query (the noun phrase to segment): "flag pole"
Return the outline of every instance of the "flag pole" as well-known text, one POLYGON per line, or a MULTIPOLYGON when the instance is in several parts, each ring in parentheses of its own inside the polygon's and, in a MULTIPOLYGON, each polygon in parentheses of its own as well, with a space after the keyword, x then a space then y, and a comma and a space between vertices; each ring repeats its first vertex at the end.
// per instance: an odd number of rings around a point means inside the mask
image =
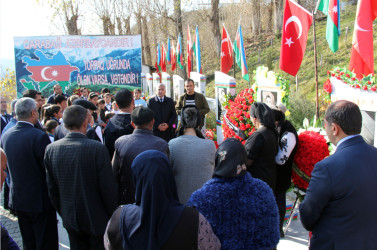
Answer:
POLYGON ((316 114, 317 120, 319 117, 319 99, 318 82, 318 72, 317 59, 317 55, 316 38, 315 20, 315 16, 314 11, 312 12, 313 18, 313 29, 314 47, 314 53, 315 67, 315 71, 316 89, 316 114))

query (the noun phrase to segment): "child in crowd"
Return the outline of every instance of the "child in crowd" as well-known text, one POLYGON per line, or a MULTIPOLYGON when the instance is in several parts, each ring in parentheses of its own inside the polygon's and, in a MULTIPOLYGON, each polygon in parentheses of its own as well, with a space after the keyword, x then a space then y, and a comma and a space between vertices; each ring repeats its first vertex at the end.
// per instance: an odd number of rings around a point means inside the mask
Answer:
POLYGON ((54 142, 54 132, 57 126, 58 126, 58 122, 55 120, 48 120, 45 125, 46 133, 48 134, 51 141, 52 142, 54 142))
POLYGON ((58 105, 52 105, 45 107, 43 111, 44 111, 44 116, 43 114, 44 120, 44 126, 46 126, 46 122, 50 120, 55 120, 60 126, 60 121, 59 121, 62 117, 63 112, 62 111, 62 107, 58 105))

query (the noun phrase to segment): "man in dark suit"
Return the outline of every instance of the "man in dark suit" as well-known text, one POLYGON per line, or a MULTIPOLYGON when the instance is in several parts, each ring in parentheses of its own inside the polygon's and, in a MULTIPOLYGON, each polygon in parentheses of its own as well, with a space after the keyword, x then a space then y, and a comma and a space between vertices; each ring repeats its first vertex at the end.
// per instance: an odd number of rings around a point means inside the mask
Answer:
POLYGON ((330 141, 337 146, 335 153, 315 165, 305 197, 300 207, 301 222, 307 230, 312 231, 312 236, 309 249, 340 249, 344 250, 365 249, 377 249, 377 196, 375 192, 377 188, 377 149, 367 144, 359 134, 361 132, 362 120, 361 112, 356 104, 343 100, 332 103, 327 110, 325 117, 325 129, 330 141))
POLYGON ((7 155, 9 171, 11 180, 10 185, 10 193, 9 206, 16 211, 23 242, 24 249, 58 249, 58 238, 56 212, 52 205, 48 196, 46 181, 46 173, 43 163, 43 159, 46 146, 51 142, 47 134, 33 127, 38 119, 38 111, 36 103, 32 98, 22 98, 16 102, 16 114, 18 121, 17 125, 11 128, 2 136, 1 141, 2 147, 7 155))
POLYGON ((166 92, 166 88, 164 84, 159 84, 157 95, 153 98, 149 99, 148 103, 148 107, 154 111, 155 117, 155 121, 154 125, 153 130, 154 135, 159 137, 163 139, 168 142, 175 136, 175 128, 177 120, 177 114, 175 110, 174 101, 170 98, 165 96, 166 92))
POLYGON ((104 131, 104 136, 105 144, 109 152, 110 158, 112 158, 114 153, 114 145, 116 140, 123 135, 132 134, 133 130, 131 123, 131 114, 135 106, 132 92, 126 89, 120 89, 115 95, 115 100, 119 108, 119 113, 112 117, 109 121, 104 131))
POLYGON ((54 206, 62 218, 63 224, 67 231, 69 236, 71 249, 104 249, 103 238, 107 223, 111 216, 117 205, 117 188, 112 171, 110 159, 107 151, 104 145, 97 141, 89 139, 85 136, 87 128, 88 118, 86 109, 78 105, 74 105, 67 108, 63 115, 64 124, 70 131, 64 138, 52 144, 47 147, 44 160, 47 173, 47 182, 49 195, 54 206))
POLYGON ((7 102, 5 98, 3 97, 1 97, 0 100, 0 115, 1 131, 1 135, 5 127, 10 121, 12 117, 11 115, 7 114, 7 102))
POLYGON ((70 96, 64 93, 63 92, 62 88, 59 84, 55 84, 57 85, 54 85, 53 89, 54 93, 48 97, 48 99, 47 103, 52 104, 56 104, 55 101, 55 96, 59 95, 63 95, 66 99, 67 98, 70 96))
POLYGON ((134 109, 131 115, 132 125, 136 128, 131 135, 125 135, 116 140, 115 145, 115 151, 112 163, 114 175, 118 185, 118 196, 119 204, 129 204, 135 202, 135 187, 132 178, 132 174, 131 165, 136 156, 147 150, 158 150, 167 154, 168 147, 168 143, 162 139, 153 135, 152 128, 153 130, 154 114, 152 110, 143 106, 139 106, 134 109))
MULTIPOLYGON (((38 91, 30 89, 23 92, 23 97, 28 97, 33 99, 36 101, 37 109, 38 107, 39 116, 40 118, 41 111, 42 113, 41 108, 44 103, 43 99, 42 98, 41 92, 36 92, 38 91)), ((38 119, 34 126, 34 127, 43 131, 43 127, 42 123, 38 119)))

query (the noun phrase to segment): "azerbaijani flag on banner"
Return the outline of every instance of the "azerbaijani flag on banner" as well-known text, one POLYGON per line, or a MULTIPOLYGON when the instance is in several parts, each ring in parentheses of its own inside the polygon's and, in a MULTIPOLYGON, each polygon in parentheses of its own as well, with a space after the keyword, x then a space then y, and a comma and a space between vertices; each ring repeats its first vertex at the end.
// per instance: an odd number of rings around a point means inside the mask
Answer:
POLYGON ((195 37, 194 43, 192 49, 194 50, 196 61, 197 71, 198 73, 202 73, 201 60, 200 47, 199 34, 198 30, 198 26, 196 26, 195 37))
POLYGON ((241 28, 241 24, 239 24, 239 25, 233 47, 235 54, 235 59, 242 72, 242 76, 245 80, 250 81, 249 78, 247 65, 246 58, 245 50, 243 40, 242 32, 241 28))
POLYGON ((182 49, 181 36, 179 33, 177 44, 177 59, 176 57, 178 65, 182 70, 184 69, 183 65, 182 54, 182 49))
POLYGON ((171 64, 171 53, 170 55, 171 49, 170 38, 168 38, 168 46, 167 44, 168 48, 167 46, 166 58, 167 64, 171 64))
POLYGON ((339 0, 320 0, 320 4, 319 5, 318 10, 322 11, 327 17, 326 39, 332 52, 336 52, 338 49, 338 37, 340 34, 340 17, 339 12, 340 8, 339 5, 339 0))

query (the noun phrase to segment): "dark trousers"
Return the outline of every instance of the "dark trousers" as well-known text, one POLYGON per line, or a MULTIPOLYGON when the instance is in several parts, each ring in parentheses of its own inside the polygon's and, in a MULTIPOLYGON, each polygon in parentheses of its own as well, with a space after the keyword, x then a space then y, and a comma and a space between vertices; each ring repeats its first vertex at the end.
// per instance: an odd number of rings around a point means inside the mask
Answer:
POLYGON ((32 250, 36 249, 41 250, 43 249, 50 250, 58 249, 58 240, 57 219, 55 210, 49 210, 51 211, 39 212, 27 212, 17 211, 18 221, 23 241, 23 246, 24 250, 32 250))
POLYGON ((104 250, 104 246, 103 235, 97 236, 81 232, 78 232, 70 229, 66 229, 69 237, 70 243, 70 249, 73 250, 104 250))
POLYGON ((286 192, 283 193, 275 194, 276 202, 278 207, 279 213, 279 221, 280 231, 282 231, 284 223, 284 221, 286 210, 286 192))

